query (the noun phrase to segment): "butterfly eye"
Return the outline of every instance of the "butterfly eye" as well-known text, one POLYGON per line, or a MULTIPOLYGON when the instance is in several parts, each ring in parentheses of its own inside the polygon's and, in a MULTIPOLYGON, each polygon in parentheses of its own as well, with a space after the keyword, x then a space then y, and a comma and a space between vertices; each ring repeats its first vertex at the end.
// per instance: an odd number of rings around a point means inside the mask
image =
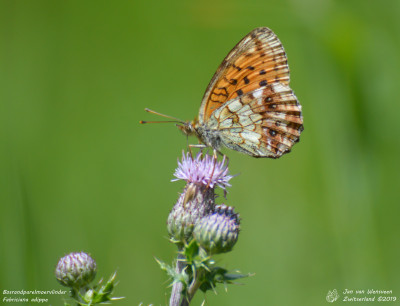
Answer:
POLYGON ((194 135, 195 132, 194 129, 190 123, 186 123, 184 124, 176 124, 176 125, 181 132, 188 136, 194 135))

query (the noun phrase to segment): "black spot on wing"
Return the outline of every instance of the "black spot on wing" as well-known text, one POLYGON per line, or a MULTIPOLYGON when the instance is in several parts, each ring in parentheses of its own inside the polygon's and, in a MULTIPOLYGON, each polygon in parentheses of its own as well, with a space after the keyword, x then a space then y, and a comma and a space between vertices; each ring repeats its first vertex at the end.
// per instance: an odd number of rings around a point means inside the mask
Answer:
POLYGON ((269 129, 269 133, 273 138, 277 133, 275 130, 269 129))

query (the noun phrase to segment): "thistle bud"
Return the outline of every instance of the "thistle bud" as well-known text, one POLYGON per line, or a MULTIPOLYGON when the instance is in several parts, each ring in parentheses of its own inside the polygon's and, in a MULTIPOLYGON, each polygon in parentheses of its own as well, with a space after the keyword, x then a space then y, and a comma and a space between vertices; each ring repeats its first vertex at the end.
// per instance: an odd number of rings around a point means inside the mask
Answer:
POLYGON ((235 213, 233 208, 225 205, 217 205, 215 208, 213 213, 202 218, 196 225, 193 232, 193 236, 202 248, 206 250, 210 254, 217 254, 231 251, 237 241, 239 233, 239 227, 240 223, 239 219, 239 215, 235 213))
POLYGON ((96 274, 96 261, 87 254, 83 252, 78 253, 71 253, 67 255, 60 259, 58 263, 55 271, 55 275, 58 281, 64 286, 75 288, 81 288, 89 284, 94 278, 96 274))
POLYGON ((204 186, 188 183, 169 215, 167 225, 168 232, 172 241, 178 243, 182 243, 182 244, 191 240, 193 229, 196 223, 204 216, 210 213, 214 208, 214 190, 207 188, 204 186))

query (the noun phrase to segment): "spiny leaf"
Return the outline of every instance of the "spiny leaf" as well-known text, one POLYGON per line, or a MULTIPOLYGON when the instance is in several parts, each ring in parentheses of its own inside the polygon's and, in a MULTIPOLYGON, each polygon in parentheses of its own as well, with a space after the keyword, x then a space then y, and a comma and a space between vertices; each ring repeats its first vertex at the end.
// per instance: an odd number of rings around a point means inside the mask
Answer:
POLYGON ((255 275, 254 273, 242 274, 229 274, 228 273, 224 274, 224 276, 225 280, 230 281, 243 278, 250 277, 255 275))
POLYGON ((253 274, 236 274, 228 273, 228 270, 225 269, 220 267, 215 267, 210 270, 210 271, 205 273, 204 275, 204 279, 200 288, 203 292, 205 292, 209 290, 213 290, 215 293, 215 288, 218 283, 227 284, 236 284, 232 281, 239 279, 255 275, 253 274))
POLYGON ((196 241, 194 239, 187 245, 185 245, 183 252, 183 254, 187 260, 188 262, 192 262, 199 252, 199 247, 196 241))
POLYGON ((176 274, 175 269, 171 266, 160 260, 156 258, 155 257, 156 262, 160 265, 161 269, 165 271, 170 277, 174 278, 175 274, 176 274))
POLYGON ((185 289, 188 286, 189 282, 189 278, 190 278, 185 269, 180 273, 177 273, 174 267, 171 266, 156 258, 155 259, 160 266, 162 270, 166 271, 168 275, 172 280, 171 285, 178 282, 182 283, 185 289))

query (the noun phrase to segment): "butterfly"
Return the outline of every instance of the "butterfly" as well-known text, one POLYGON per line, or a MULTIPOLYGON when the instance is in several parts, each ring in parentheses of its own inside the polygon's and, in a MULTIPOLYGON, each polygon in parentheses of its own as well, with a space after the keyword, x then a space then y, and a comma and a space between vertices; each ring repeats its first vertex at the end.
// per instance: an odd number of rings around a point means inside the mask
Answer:
MULTIPOLYGON (((146 109, 146 111, 176 120, 178 128, 185 134, 196 136, 202 144, 200 146, 213 148, 218 153, 223 146, 254 157, 260 157, 277 158, 290 151, 293 145, 298 141, 303 128, 302 110, 297 98, 289 86, 289 69, 286 54, 280 41, 273 31, 266 27, 261 27, 255 29, 245 36, 228 54, 220 65, 210 82, 203 97, 198 116, 192 121, 187 122, 146 109)), ((150 121, 141 121, 142 124, 150 121)))

